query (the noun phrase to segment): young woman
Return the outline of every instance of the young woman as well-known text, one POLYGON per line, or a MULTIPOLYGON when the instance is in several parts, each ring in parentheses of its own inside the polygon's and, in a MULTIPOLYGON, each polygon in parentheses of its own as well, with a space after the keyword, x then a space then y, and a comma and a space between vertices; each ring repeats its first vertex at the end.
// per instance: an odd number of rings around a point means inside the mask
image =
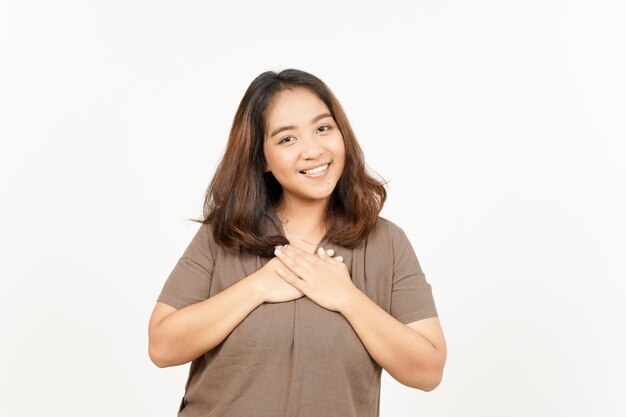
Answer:
POLYGON ((178 415, 192 417, 379 416, 380 378, 382 368, 403 385, 430 392, 440 383, 446 359, 446 345, 431 290, 407 236, 399 226, 379 215, 386 198, 385 187, 366 172, 363 155, 342 108, 328 87, 316 76, 291 68, 280 72, 263 72, 249 86, 237 110, 224 155, 207 190, 201 226, 164 284, 149 322, 149 356, 158 367, 176 366, 192 361, 178 415))

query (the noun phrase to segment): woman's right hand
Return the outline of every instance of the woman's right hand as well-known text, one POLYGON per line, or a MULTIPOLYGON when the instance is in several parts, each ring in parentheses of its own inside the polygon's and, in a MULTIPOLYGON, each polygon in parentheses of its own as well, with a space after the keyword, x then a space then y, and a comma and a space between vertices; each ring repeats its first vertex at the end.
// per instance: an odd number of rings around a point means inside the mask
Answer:
MULTIPOLYGON (((297 299, 305 296, 302 292, 287 282, 277 274, 276 269, 280 268, 284 270, 288 269, 277 256, 269 261, 254 274, 257 287, 262 294, 263 302, 272 303, 284 302, 297 299)), ((323 259, 328 258, 334 253, 332 249, 321 255, 316 253, 316 255, 323 259)), ((333 258, 343 263, 343 258, 340 256, 333 258)))

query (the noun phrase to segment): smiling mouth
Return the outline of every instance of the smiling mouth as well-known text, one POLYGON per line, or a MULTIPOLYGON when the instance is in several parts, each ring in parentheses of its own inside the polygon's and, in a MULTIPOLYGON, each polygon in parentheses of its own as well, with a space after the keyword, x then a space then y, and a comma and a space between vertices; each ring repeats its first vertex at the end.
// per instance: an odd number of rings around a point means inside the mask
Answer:
POLYGON ((304 171, 299 171, 299 173, 306 175, 316 174, 317 173, 324 172, 328 169, 332 162, 332 161, 328 163, 319 167, 310 170, 304 171))

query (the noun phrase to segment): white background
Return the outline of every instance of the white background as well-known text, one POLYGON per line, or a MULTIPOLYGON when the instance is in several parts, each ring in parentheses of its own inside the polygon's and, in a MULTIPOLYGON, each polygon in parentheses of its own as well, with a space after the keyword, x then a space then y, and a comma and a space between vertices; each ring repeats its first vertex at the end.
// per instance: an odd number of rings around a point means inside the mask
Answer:
POLYGON ((189 366, 159 369, 148 358, 147 320, 163 283, 199 226, 185 219, 200 216, 204 193, 222 153, 237 105, 250 82, 263 71, 296 68, 313 73, 327 83, 344 106, 371 169, 389 181, 389 198, 382 214, 407 232, 433 290, 448 345, 448 360, 442 385, 428 393, 404 387, 384 372, 381 399, 382 417, 421 416, 626 416, 625 308, 626 198, 626 99, 625 6, 619 1, 538 1, 318 2, 239 1, 0 1, 0 234, 2 298, 0 305, 0 416, 175 416, 189 366))

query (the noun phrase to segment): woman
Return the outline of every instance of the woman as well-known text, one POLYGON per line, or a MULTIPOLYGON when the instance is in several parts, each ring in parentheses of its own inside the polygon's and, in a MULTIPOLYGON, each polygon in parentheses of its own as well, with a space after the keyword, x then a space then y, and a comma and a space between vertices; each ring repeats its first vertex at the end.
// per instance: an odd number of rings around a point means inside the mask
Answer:
POLYGON ((366 172, 363 155, 339 102, 321 80, 306 72, 290 69, 277 73, 266 71, 252 82, 239 105, 222 160, 207 191, 203 223, 164 284, 149 323, 149 355, 159 368, 192 362, 179 411, 179 416, 342 416, 378 416, 382 367, 403 385, 430 392, 441 382, 447 349, 432 294, 408 238, 400 227, 378 215, 386 198, 386 189, 366 172))

